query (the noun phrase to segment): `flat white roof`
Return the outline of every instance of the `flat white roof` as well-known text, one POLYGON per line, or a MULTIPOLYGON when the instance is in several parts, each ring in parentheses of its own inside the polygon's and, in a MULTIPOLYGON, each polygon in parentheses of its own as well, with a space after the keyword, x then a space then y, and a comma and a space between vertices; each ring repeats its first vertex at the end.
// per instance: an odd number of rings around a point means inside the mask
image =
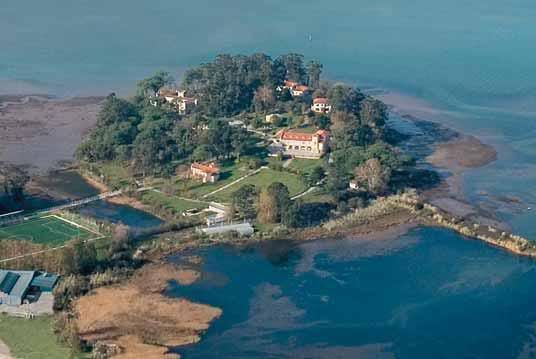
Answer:
POLYGON ((250 235, 254 233, 254 229, 249 222, 244 223, 233 224, 223 225, 219 225, 208 227, 201 229, 205 234, 210 235, 218 234, 233 231, 235 231, 242 235, 250 235))

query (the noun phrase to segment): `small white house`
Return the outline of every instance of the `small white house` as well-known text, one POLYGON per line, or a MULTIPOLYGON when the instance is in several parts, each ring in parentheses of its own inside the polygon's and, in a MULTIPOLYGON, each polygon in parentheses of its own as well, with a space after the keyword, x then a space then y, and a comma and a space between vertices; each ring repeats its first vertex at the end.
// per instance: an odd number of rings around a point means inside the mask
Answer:
POLYGON ((283 118, 283 116, 279 114, 268 114, 267 116, 266 114, 265 121, 267 123, 272 123, 277 120, 283 118))
POLYGON ((323 97, 319 98, 314 98, 313 103, 311 106, 311 110, 314 112, 319 113, 329 113, 331 110, 331 106, 328 99, 323 97))
POLYGON ((216 164, 212 163, 207 164, 195 162, 191 164, 190 172, 192 177, 200 180, 204 183, 214 183, 219 180, 220 171, 216 164))
MULTIPOLYGON (((178 90, 162 88, 156 93, 157 97, 162 99, 166 102, 170 104, 175 106, 176 110, 181 114, 185 114, 194 108, 198 104, 198 100, 195 98, 186 96, 186 91, 182 90, 178 90)), ((152 105, 157 105, 157 102, 151 101, 152 105)))
POLYGON ((285 80, 283 84, 283 85, 277 87, 278 92, 279 91, 283 91, 284 89, 288 89, 293 97, 299 97, 303 95, 305 93, 309 91, 309 87, 307 86, 293 81, 285 80))
POLYGON ((361 189, 361 187, 357 180, 351 180, 349 183, 349 189, 356 191, 362 190, 361 189))

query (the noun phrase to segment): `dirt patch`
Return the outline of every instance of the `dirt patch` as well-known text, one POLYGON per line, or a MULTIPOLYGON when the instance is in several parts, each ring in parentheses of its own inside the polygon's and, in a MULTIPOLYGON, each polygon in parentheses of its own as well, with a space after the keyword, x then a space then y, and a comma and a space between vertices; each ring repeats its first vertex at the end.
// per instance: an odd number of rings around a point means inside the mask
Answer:
POLYGON ((0 340, 0 359, 12 359, 14 358, 10 355, 10 351, 8 347, 0 340))
POLYGON ((43 172, 59 167, 59 163, 72 160, 74 152, 86 132, 94 126, 103 97, 75 98, 58 100, 40 96, 5 96, 0 99, 0 161, 20 165, 28 165, 36 171, 43 172))
POLYGON ((168 347, 197 343, 200 339, 200 334, 208 329, 210 323, 221 315, 220 309, 182 299, 169 298, 162 294, 169 281, 174 280, 182 284, 192 284, 200 275, 195 271, 174 266, 170 264, 150 264, 137 271, 131 280, 124 285, 99 288, 93 294, 80 298, 75 305, 79 316, 78 322, 81 338, 92 342, 101 341, 118 345, 124 350, 118 358, 176 358, 176 355, 166 355, 168 347))

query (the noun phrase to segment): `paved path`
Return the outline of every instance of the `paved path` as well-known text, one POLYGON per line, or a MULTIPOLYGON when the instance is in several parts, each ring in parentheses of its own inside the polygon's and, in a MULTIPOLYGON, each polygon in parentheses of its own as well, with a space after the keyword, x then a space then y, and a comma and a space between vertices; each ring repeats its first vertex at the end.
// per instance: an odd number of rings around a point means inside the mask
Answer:
POLYGON ((247 178, 252 176, 258 173, 263 170, 268 168, 267 166, 263 166, 258 169, 249 173, 246 175, 237 179, 230 183, 217 189, 216 190, 202 196, 202 198, 206 198, 211 196, 232 186, 242 181, 247 178))
POLYGON ((8 347, 0 340, 0 359, 15 359, 10 355, 10 351, 8 347))
POLYGON ((295 200, 300 198, 310 193, 318 188, 319 187, 314 186, 309 188, 305 191, 292 197, 291 196, 291 200, 295 200))

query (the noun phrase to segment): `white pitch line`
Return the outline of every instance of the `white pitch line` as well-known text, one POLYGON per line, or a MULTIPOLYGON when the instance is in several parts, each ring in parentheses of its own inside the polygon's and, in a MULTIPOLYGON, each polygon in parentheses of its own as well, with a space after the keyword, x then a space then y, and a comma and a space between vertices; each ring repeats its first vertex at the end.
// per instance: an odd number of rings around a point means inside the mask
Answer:
MULTIPOLYGON (((66 248, 68 244, 65 244, 60 246, 46 249, 34 252, 24 254, 13 257, 0 260, 0 263, 3 263, 15 260, 46 253, 66 248)), ((106 236, 78 224, 56 215, 49 215, 39 218, 46 218, 53 217, 66 222, 70 224, 88 231, 89 232, 98 235, 97 237, 91 238, 83 241, 83 243, 88 243, 96 241, 101 239, 106 238, 106 236)))
POLYGON ((84 229, 85 230, 89 232, 97 235, 101 235, 102 234, 91 229, 81 225, 77 223, 66 219, 60 216, 56 215, 48 215, 50 216, 42 217, 40 218, 46 218, 53 217, 60 220, 70 224, 78 228, 84 229))

